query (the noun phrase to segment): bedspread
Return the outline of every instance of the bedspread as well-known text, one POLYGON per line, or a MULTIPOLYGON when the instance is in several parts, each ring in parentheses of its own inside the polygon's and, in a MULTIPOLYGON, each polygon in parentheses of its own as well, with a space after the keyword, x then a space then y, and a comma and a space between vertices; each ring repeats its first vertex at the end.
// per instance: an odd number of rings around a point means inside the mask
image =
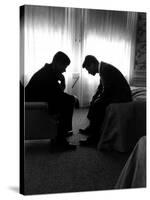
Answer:
POLYGON ((113 149, 118 151, 123 152, 131 151, 141 136, 146 135, 146 101, 131 101, 133 102, 123 103, 114 103, 109 105, 106 110, 105 117, 102 128, 101 127, 100 134, 101 136, 97 147, 99 150, 104 149, 111 150, 113 149))
POLYGON ((146 187, 146 136, 142 136, 144 137, 141 137, 135 147, 127 161, 121 173, 115 186, 115 189, 131 188, 135 188, 146 187))

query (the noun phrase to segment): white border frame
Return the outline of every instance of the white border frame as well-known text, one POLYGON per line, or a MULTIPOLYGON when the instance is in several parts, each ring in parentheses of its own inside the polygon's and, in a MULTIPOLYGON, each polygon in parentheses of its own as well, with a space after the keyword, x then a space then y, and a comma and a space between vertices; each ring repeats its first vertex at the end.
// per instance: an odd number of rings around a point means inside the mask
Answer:
MULTIPOLYGON (((55 200, 84 199, 90 200, 91 199, 109 199, 113 200, 122 199, 148 199, 149 189, 149 170, 147 173, 148 185, 147 189, 114 190, 93 192, 70 193, 26 196, 19 194, 19 124, 19 62, 19 6, 26 4, 35 5, 40 5, 76 7, 91 8, 113 10, 119 10, 138 11, 147 12, 147 20, 149 23, 149 14, 150 8, 148 4, 148 0, 137 1, 125 0, 127 1, 113 0, 106 0, 102 1, 98 0, 93 0, 89 1, 85 0, 37 0, 24 1, 20 0, 6 0, 1 2, 0 13, 1 30, 0 35, 1 62, 0 73, 1 76, 0 81, 1 81, 0 88, 1 93, 0 112, 1 132, 0 155, 1 160, 0 169, 0 195, 1 199, 9 199, 14 200, 26 198, 31 199, 41 199, 41 198, 55 200)), ((149 53, 149 42, 147 39, 147 58, 150 58, 149 53)), ((150 28, 147 22, 147 36, 150 35, 149 31, 150 28)), ((147 169, 149 169, 149 158, 147 156, 147 169)), ((147 118, 149 118, 149 107, 147 106, 148 110, 147 114, 147 118)), ((147 98, 149 103, 149 89, 148 91, 147 98)), ((149 80, 147 78, 147 89, 149 85, 149 80)), ((149 143, 147 141, 148 152, 149 154, 149 143)), ((149 59, 147 59, 147 66, 149 66, 149 59)), ((148 135, 149 126, 148 127, 147 133, 148 135)), ((146 73, 149 74, 149 69, 146 73)), ((147 139, 149 141, 149 135, 147 139)))

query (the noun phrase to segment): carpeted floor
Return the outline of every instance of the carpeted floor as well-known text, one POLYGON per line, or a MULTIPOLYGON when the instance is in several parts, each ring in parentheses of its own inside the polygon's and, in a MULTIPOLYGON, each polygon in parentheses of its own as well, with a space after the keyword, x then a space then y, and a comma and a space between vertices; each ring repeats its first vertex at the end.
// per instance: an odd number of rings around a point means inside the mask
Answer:
POLYGON ((126 154, 115 152, 102 152, 98 151, 94 148, 86 147, 80 147, 78 144, 80 139, 85 139, 85 136, 78 134, 78 129, 86 127, 87 123, 86 118, 87 109, 81 110, 79 109, 74 112, 73 121, 73 125, 74 135, 68 139, 73 143, 78 145, 75 151, 70 151, 59 153, 49 153, 49 141, 46 140, 42 141, 26 142, 25 147, 25 194, 40 194, 55 193, 74 192, 89 191, 104 190, 113 189, 119 175, 128 157, 128 154, 126 154))

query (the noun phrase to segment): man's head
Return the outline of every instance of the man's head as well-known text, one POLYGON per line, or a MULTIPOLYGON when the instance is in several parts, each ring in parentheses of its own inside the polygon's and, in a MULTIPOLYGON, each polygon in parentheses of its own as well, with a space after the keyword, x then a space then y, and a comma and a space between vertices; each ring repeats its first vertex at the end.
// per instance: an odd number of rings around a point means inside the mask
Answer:
POLYGON ((84 68, 88 71, 89 74, 94 75, 97 73, 98 73, 98 65, 99 63, 97 59, 95 59, 97 58, 91 55, 87 55, 89 56, 86 56, 82 66, 84 68))
POLYGON ((58 73, 62 73, 65 72, 67 67, 70 63, 71 62, 68 56, 64 53, 60 51, 58 52, 54 55, 52 63, 53 63, 54 68, 58 73))

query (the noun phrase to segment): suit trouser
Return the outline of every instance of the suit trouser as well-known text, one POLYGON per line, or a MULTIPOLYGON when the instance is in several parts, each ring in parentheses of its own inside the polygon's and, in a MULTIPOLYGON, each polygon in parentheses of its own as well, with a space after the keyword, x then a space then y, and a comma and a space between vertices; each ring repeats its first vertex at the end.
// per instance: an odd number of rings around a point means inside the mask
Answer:
POLYGON ((64 134, 62 133, 65 133, 70 130, 72 130, 72 121, 74 106, 75 102, 75 98, 73 96, 63 92, 61 96, 56 98, 54 102, 49 102, 49 113, 52 114, 58 114, 59 118, 58 121, 59 119, 58 133, 58 137, 63 137, 64 134))
POLYGON ((105 115, 106 108, 109 104, 109 102, 108 101, 103 99, 99 99, 99 100, 95 102, 91 102, 90 106, 87 116, 88 120, 89 118, 90 123, 90 127, 92 134, 92 136, 99 138, 100 136, 100 129, 104 119, 105 115))

